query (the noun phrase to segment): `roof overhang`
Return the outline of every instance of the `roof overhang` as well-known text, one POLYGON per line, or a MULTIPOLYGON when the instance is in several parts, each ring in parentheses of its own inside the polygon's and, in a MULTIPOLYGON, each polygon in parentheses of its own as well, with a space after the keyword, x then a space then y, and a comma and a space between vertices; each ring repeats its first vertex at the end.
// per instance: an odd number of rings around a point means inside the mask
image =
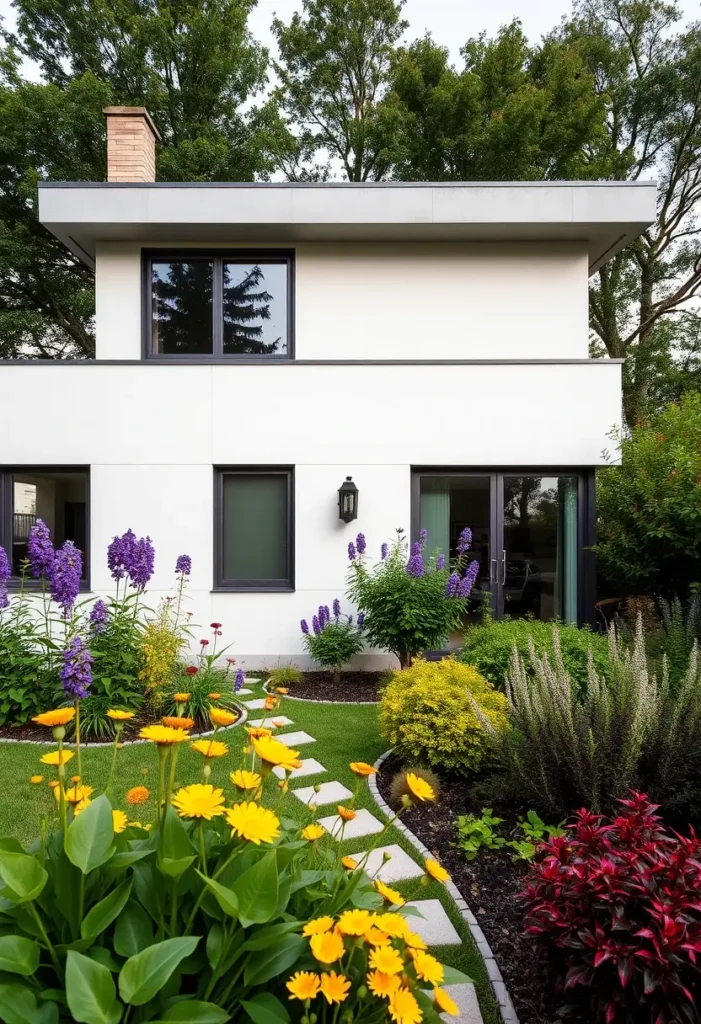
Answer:
POLYGON ((39 218, 42 224, 91 267, 97 241, 253 243, 311 241, 523 241, 571 240, 586 241, 592 273, 654 222, 656 214, 656 182, 594 182, 378 183, 111 183, 41 182, 39 189, 39 218))

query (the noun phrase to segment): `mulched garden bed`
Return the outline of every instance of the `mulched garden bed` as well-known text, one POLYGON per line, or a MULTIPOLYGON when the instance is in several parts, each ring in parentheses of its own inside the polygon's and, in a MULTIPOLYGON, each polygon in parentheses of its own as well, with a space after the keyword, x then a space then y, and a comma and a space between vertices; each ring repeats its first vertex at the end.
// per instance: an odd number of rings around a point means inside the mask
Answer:
MULTIPOLYGON (((520 1024, 550 1024, 556 1017, 546 998, 547 976, 544 956, 531 939, 521 934, 522 912, 514 896, 520 891, 524 865, 511 859, 511 850, 482 851, 475 860, 468 862, 460 850, 451 845, 455 839, 453 822, 459 814, 481 814, 483 802, 473 800, 465 780, 442 781, 439 799, 435 804, 424 804, 405 812, 401 820, 436 856, 451 874, 453 881, 470 906, 492 949, 512 998, 520 1024)), ((383 764, 378 777, 379 792, 389 804, 389 787, 392 776, 403 767, 396 757, 391 756, 383 764)), ((508 835, 510 823, 515 823, 518 813, 525 814, 526 808, 500 808, 494 805, 494 814, 505 819, 499 834, 508 835)))
POLYGON ((334 682, 332 673, 324 671, 311 671, 303 673, 303 681, 290 687, 290 695, 307 700, 366 703, 376 703, 379 698, 379 690, 388 677, 386 672, 356 671, 342 672, 340 682, 334 682))
MULTIPOLYGON (((54 743, 51 729, 30 722, 21 726, 0 726, 0 740, 10 740, 39 741, 50 744, 54 743)), ((122 742, 128 742, 138 739, 138 732, 144 725, 161 724, 161 718, 149 718, 145 716, 137 716, 133 719, 125 723, 122 734, 122 742)), ((105 736, 85 739, 82 735, 80 740, 87 745, 93 743, 112 744, 113 737, 105 736)), ((213 727, 209 724, 201 730, 197 726, 190 731, 190 738, 195 739, 204 732, 210 732, 213 727)), ((69 746, 74 740, 73 734, 67 734, 66 742, 69 746)))

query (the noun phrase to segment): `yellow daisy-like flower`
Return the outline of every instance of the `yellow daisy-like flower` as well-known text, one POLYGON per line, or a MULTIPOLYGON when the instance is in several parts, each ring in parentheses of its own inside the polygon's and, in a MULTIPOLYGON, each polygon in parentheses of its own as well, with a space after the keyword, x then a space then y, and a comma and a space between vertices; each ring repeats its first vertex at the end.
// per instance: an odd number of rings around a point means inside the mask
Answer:
POLYGON ((279 820, 273 812, 254 802, 241 802, 226 810, 225 814, 227 822, 232 828, 232 833, 250 841, 257 845, 261 843, 271 843, 280 836, 279 820))
POLYGON ((364 935, 364 939, 369 945, 376 946, 380 946, 391 945, 391 939, 389 935, 373 925, 364 935))
POLYGON ((338 922, 338 929, 344 934, 351 936, 362 936, 372 926, 372 916, 367 910, 359 909, 352 909, 343 912, 338 922))
POLYGON ((106 713, 107 717, 115 721, 121 721, 121 722, 130 720, 134 717, 134 713, 117 709, 108 709, 106 713))
POLYGON ((459 1008, 452 998, 443 989, 436 987, 433 991, 434 1007, 440 1012, 446 1013, 452 1016, 459 1016, 459 1008))
POLYGON ((60 785, 59 781, 57 780, 50 780, 48 784, 51 789, 54 789, 60 785))
POLYGON ((86 797, 74 806, 74 815, 76 816, 89 806, 91 802, 89 798, 86 797))
POLYGON ((185 703, 189 701, 191 697, 190 693, 180 692, 182 693, 174 693, 173 699, 175 703, 185 703))
POLYGON ((413 994, 407 988, 399 988, 390 996, 389 1007, 389 1015, 396 1024, 420 1024, 422 1017, 422 1012, 413 994))
POLYGON ((388 912, 374 916, 374 925, 393 937, 403 937, 407 934, 408 930, 406 919, 399 914, 388 912))
POLYGON ((79 775, 75 775, 71 777, 71 782, 75 783, 79 783, 81 782, 81 778, 79 775))
POLYGON ((276 707, 278 702, 276 697, 270 696, 265 699, 264 710, 268 710, 268 711, 272 710, 276 707))
POLYGON ((414 966, 418 977, 422 980, 427 982, 435 986, 442 984, 444 977, 444 972, 443 967, 438 960, 429 953, 419 949, 413 951, 414 966))
POLYGON ((128 825, 128 819, 126 813, 121 810, 117 809, 112 811, 113 827, 115 834, 120 833, 126 829, 128 825))
POLYGON ((323 932, 323 933, 312 935, 310 939, 310 945, 313 956, 320 962, 328 965, 336 962, 343 956, 345 949, 342 935, 337 930, 323 932))
POLYGON ((312 823, 304 828, 301 833, 302 838, 308 841, 318 841, 325 833, 325 828, 317 823, 312 823))
POLYGON ((322 934, 330 930, 334 924, 334 919, 330 916, 325 916, 309 921, 303 928, 302 934, 307 937, 322 934))
POLYGON ((397 950, 390 946, 380 946, 372 949, 369 956, 369 966, 373 969, 385 974, 389 974, 393 975, 400 974, 404 968, 404 963, 401 956, 397 950))
POLYGON ((66 707, 53 710, 39 714, 33 717, 32 721, 40 725, 51 727, 62 726, 68 724, 75 716, 75 708, 70 708, 66 707))
POLYGON ((301 1001, 307 1001, 315 998, 319 992, 320 988, 320 980, 318 975, 311 972, 296 972, 293 976, 285 985, 290 993, 289 999, 297 999, 301 1001))
POLYGON ((208 699, 213 701, 217 701, 221 699, 221 694, 216 692, 213 692, 208 694, 208 699))
POLYGON ((431 801, 435 799, 435 791, 427 781, 411 772, 410 772, 406 774, 406 782, 413 795, 422 802, 431 801))
POLYGON ((424 940, 415 932, 407 930, 403 938, 405 945, 411 950, 426 950, 428 947, 424 940))
MULTIPOLYGON (((93 793, 94 788, 90 786, 76 784, 64 791, 64 797, 66 801, 72 804, 77 804, 89 797, 93 793)), ((54 795, 57 801, 60 801, 60 787, 54 788, 54 795)))
POLYGON ((163 725, 167 727, 176 729, 189 730, 193 728, 196 722, 191 718, 175 716, 164 716, 161 720, 163 725))
POLYGON ((286 695, 289 693, 289 688, 283 687, 277 687, 276 686, 275 691, 277 694, 286 695))
POLYGON ((299 758, 299 751, 291 749, 271 736, 259 738, 251 738, 251 743, 255 752, 261 760, 273 766, 279 766, 286 770, 293 770, 299 758))
POLYGON ((274 719, 272 723, 273 727, 276 728, 280 728, 284 727, 285 723, 286 722, 282 719, 274 719))
POLYGON ((150 794, 148 788, 141 786, 136 786, 128 790, 126 794, 126 800, 131 805, 137 805, 145 803, 148 799, 150 794))
POLYGON ((162 725, 151 725, 142 728, 139 733, 140 738, 154 742, 160 746, 167 746, 172 745, 186 741, 189 737, 187 732, 181 729, 173 728, 162 725))
POLYGON ((370 764, 363 762, 352 762, 349 767, 352 772, 358 776, 363 777, 367 777, 376 774, 377 770, 370 764))
POLYGON ((341 860, 342 866, 348 870, 354 870, 358 867, 358 863, 353 857, 349 856, 344 856, 341 860))
POLYGON ((439 862, 430 858, 426 858, 424 864, 426 873, 435 880, 442 883, 449 881, 451 876, 442 866, 439 862))
POLYGON ((44 777, 41 775, 32 775, 29 780, 31 784, 38 784, 42 782, 44 777))
POLYGON ((247 727, 246 730, 250 739, 258 739, 271 736, 272 734, 271 730, 266 728, 260 727, 247 727))
POLYGON ((322 974, 320 985, 321 994, 326 998, 329 1004, 335 1003, 339 1004, 347 998, 350 988, 350 981, 343 974, 338 974, 334 971, 322 974))
POLYGON ((260 786, 262 782, 261 776, 257 773, 241 769, 230 773, 230 778, 232 782, 238 789, 244 790, 257 790, 260 786))
POLYGON ((347 808, 341 805, 338 805, 337 808, 338 813, 341 819, 345 821, 351 821, 355 819, 356 815, 356 811, 350 808, 347 808))
POLYGON ((209 710, 210 720, 214 725, 222 727, 230 726, 236 722, 238 718, 238 714, 219 708, 210 708, 209 710))
POLYGON ((379 971, 372 971, 367 974, 366 978, 366 982, 369 989, 375 996, 382 998, 389 998, 400 986, 400 978, 396 975, 386 974, 379 971))
POLYGON ((209 784, 193 784, 182 788, 175 794, 172 800, 172 804, 176 809, 180 817, 190 819, 200 819, 209 820, 224 813, 225 800, 222 789, 216 788, 209 784))
POLYGON ((206 758, 215 758, 223 756, 227 754, 229 749, 227 745, 218 741, 203 739, 194 741, 191 745, 191 749, 202 754, 206 758))
POLYGON ((397 906, 401 906, 406 902, 399 892, 387 886, 378 879, 375 879, 374 885, 377 891, 383 898, 387 902, 397 906))

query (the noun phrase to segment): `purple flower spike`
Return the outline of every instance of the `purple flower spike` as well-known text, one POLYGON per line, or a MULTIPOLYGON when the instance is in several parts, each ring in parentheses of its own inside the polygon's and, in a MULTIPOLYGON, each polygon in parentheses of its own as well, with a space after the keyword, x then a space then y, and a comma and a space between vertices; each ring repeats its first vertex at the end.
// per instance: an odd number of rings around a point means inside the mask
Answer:
POLYGON ((49 578, 55 557, 55 553, 51 540, 50 532, 43 520, 39 518, 30 531, 27 544, 27 554, 30 564, 30 570, 34 578, 49 578))
POLYGON ((460 576, 456 573, 452 573, 447 581, 445 589, 445 597, 450 598, 455 597, 459 585, 461 581, 460 576))
POLYGON ((381 560, 386 560, 389 550, 387 542, 381 545, 381 560))
POLYGON ((9 606, 9 600, 7 588, 7 583, 11 576, 12 570, 8 556, 4 549, 0 545, 0 610, 9 606))
POLYGON ((351 541, 348 545, 348 558, 350 562, 354 561, 357 555, 355 544, 351 541))
POLYGON ((465 527, 460 534, 457 542, 456 549, 459 555, 463 554, 471 548, 472 544, 472 532, 469 527, 465 527))
POLYGON ((317 615, 314 615, 312 619, 312 628, 315 635, 320 635, 321 631, 319 620, 317 615))
POLYGON ((436 564, 436 570, 443 570, 445 566, 445 557, 442 553, 437 557, 436 564))
POLYGON ((192 565, 191 557, 188 555, 180 555, 177 559, 175 569, 176 574, 181 574, 184 576, 190 576, 192 565))
POLYGON ((90 628, 94 634, 98 634, 103 631, 107 623, 109 615, 107 607, 103 601, 100 599, 94 603, 89 616, 90 628))
POLYGON ((66 541, 56 554, 51 571, 50 582, 50 589, 53 600, 62 607, 65 619, 69 617, 79 591, 82 572, 82 558, 81 554, 72 541, 66 541))
POLYGON ((421 529, 420 534, 420 543, 421 547, 425 547, 427 543, 428 539, 428 529, 421 529))
POLYGON ((306 620, 302 619, 300 624, 301 630, 303 634, 308 635, 309 633, 309 626, 306 620))
POLYGON ((360 612, 357 617, 357 624, 359 629, 362 629, 364 622, 365 616, 363 612, 360 612))
POLYGON ((133 586, 140 590, 144 590, 153 574, 155 555, 150 536, 137 541, 134 547, 132 563, 129 569, 129 575, 133 586))
POLYGON ((355 542, 358 554, 362 555, 365 553, 367 545, 365 536, 361 531, 357 536, 355 542))
MULTIPOLYGON (((406 572, 410 575, 417 578, 423 576, 424 568, 423 558, 420 549, 418 552, 414 551, 408 561, 406 568, 406 572)), ((418 547, 420 545, 414 545, 414 547, 418 547)))
POLYGON ((341 608, 340 601, 337 597, 333 602, 333 613, 335 618, 338 619, 341 613, 341 608))
POLYGON ((243 669, 239 667, 236 672, 234 688, 234 692, 239 692, 242 688, 245 682, 245 673, 243 669))
POLYGON ((113 579, 117 582, 121 579, 130 574, 135 559, 136 537, 132 530, 128 529, 121 537, 114 537, 107 550, 107 563, 113 579))
POLYGON ((82 639, 74 635, 63 655, 63 664, 59 673, 65 694, 74 699, 81 699, 87 696, 92 682, 91 664, 93 660, 82 639))

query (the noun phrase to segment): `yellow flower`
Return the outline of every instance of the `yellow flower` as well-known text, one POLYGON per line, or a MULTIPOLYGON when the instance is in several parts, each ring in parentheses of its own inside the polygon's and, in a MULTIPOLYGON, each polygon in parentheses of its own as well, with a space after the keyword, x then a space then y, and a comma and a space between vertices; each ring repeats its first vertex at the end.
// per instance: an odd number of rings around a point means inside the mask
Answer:
POLYGON ((229 749, 227 745, 218 741, 203 739, 194 741, 191 745, 191 749, 202 754, 205 758, 214 758, 223 756, 227 754, 229 749))
POLYGON ((195 721, 191 718, 172 716, 164 716, 161 720, 164 726, 176 729, 190 730, 194 727, 195 721))
POLYGON ((425 950, 428 948, 424 940, 415 932, 407 930, 403 938, 404 944, 412 950, 425 950))
POLYGON ((350 987, 350 982, 343 974, 338 974, 334 971, 322 974, 320 985, 321 993, 327 1000, 329 1004, 338 1003, 342 1002, 347 998, 350 987))
POLYGON ((74 806, 74 815, 76 816, 89 806, 91 802, 89 798, 86 797, 74 806))
POLYGON ((71 777, 71 782, 76 783, 80 783, 81 779, 80 775, 75 775, 71 777))
POLYGON ((385 974, 400 974, 404 968, 404 964, 402 958, 397 950, 390 946, 372 948, 369 957, 369 966, 373 969, 385 974))
POLYGON ((427 858, 425 861, 425 867, 427 874, 435 880, 442 883, 449 881, 450 877, 449 873, 434 859, 427 858))
POLYGON ((107 717, 115 721, 128 721, 134 717, 134 713, 117 709, 118 710, 108 709, 106 713, 107 717))
POLYGON ((262 843, 271 843, 280 836, 279 821, 273 812, 254 802, 242 802, 235 805, 225 811, 226 820, 232 828, 232 833, 244 838, 258 845, 262 843))
POLYGON ((264 710, 270 711, 274 709, 277 705, 277 698, 270 696, 265 699, 264 710))
POLYGON ((289 689, 285 687, 275 687, 275 692, 282 695, 286 695, 289 693, 289 689))
POLYGON ((230 778, 232 782, 238 789, 245 790, 256 790, 260 787, 262 780, 261 776, 257 773, 241 769, 230 773, 230 778))
POLYGON ((350 767, 351 771, 358 776, 363 777, 367 777, 376 774, 377 770, 370 764, 363 762, 351 762, 350 767))
POLYGON ((64 749, 62 752, 56 751, 49 752, 40 758, 41 762, 48 765, 55 766, 64 765, 73 758, 74 754, 73 751, 67 750, 64 749))
POLYGON ((418 977, 422 980, 432 984, 434 986, 442 983, 444 979, 444 974, 443 967, 437 959, 427 952, 418 949, 413 952, 414 966, 418 977))
POLYGON ((364 934, 372 924, 372 916, 367 910, 359 909, 351 909, 343 912, 338 922, 338 928, 344 934, 351 936, 360 936, 364 934))
POLYGON ((62 726, 68 724, 75 716, 75 708, 60 708, 33 716, 32 721, 40 725, 51 727, 62 726))
MULTIPOLYGON (((94 790, 91 786, 74 784, 76 785, 70 787, 65 791, 64 796, 65 800, 72 804, 77 804, 91 795, 94 790)), ((60 801, 60 787, 54 788, 54 795, 57 801, 60 801)))
POLYGON ((341 858, 341 863, 343 867, 349 870, 354 870, 358 867, 358 863, 353 857, 349 856, 345 856, 341 858))
POLYGON ((250 739, 259 739, 265 737, 271 736, 271 730, 266 728, 260 727, 254 727, 248 728, 247 726, 246 730, 250 739))
POLYGON ((272 723, 275 728, 280 728, 284 727, 285 722, 284 719, 274 719, 272 723))
POLYGON ((32 775, 30 778, 30 783, 34 784, 38 784, 42 782, 44 777, 41 775, 32 775))
POLYGON ((366 979, 367 985, 370 991, 376 996, 383 998, 388 998, 400 987, 400 979, 395 975, 386 974, 379 971, 374 971, 367 974, 366 979))
POLYGON ((259 739, 251 737, 251 742, 254 750, 261 760, 273 766, 280 766, 285 770, 292 770, 299 757, 299 751, 293 750, 271 736, 267 736, 259 739))
POLYGON ((139 733, 139 737, 143 739, 153 741, 159 746, 167 746, 186 741, 189 737, 187 732, 181 729, 172 728, 162 725, 150 725, 142 728, 139 733))
POLYGON ((313 956, 320 962, 324 964, 332 964, 339 960, 343 955, 345 951, 343 939, 341 934, 334 930, 312 935, 310 939, 310 945, 313 956))
POLYGON ((436 987, 433 991, 434 1005, 439 1012, 447 1013, 452 1016, 459 1016, 459 1008, 452 998, 442 989, 436 987))
POLYGON ((209 711, 211 722, 217 726, 229 726, 235 723, 238 718, 238 714, 219 708, 210 708, 209 711))
POLYGON ((413 795, 422 802, 435 800, 435 792, 428 782, 413 773, 409 772, 406 775, 406 782, 413 795))
POLYGON ((422 1017, 422 1013, 414 996, 408 989, 403 988, 399 988, 391 995, 389 1003, 389 1013, 395 1024, 420 1024, 422 1017))
POLYGON ((364 935, 364 939, 369 945, 378 946, 391 945, 391 940, 389 935, 373 925, 364 935))
POLYGON ((190 700, 192 694, 183 692, 181 693, 174 693, 173 699, 175 703, 185 703, 190 700))
POLYGON ((391 913, 387 912, 375 916, 374 923, 377 927, 391 936, 396 937, 404 937, 408 930, 406 919, 397 913, 391 913))
POLYGON ((128 819, 126 813, 123 811, 118 809, 112 811, 113 827, 115 834, 120 833, 126 829, 128 825, 128 819))
POLYGON ((149 790, 143 786, 136 786, 128 790, 126 797, 127 802, 131 805, 136 805, 145 803, 149 797, 149 790))
POLYGON ((337 809, 338 813, 341 819, 345 821, 352 821, 356 816, 356 811, 350 808, 339 805, 338 804, 337 809))
POLYGON ((212 700, 213 701, 217 701, 221 699, 221 694, 216 692, 213 692, 208 694, 208 699, 212 700))
POLYGON ((320 989, 320 980, 317 974, 309 972, 298 972, 285 984, 290 994, 289 998, 304 1001, 310 1000, 316 997, 320 989))
POLYGON ((304 828, 301 833, 302 838, 308 841, 315 841, 319 839, 325 834, 325 828, 317 823, 312 823, 304 828))
POLYGON ((50 780, 48 784, 51 789, 53 789, 59 786, 60 784, 58 780, 50 780))
POLYGON ((382 896, 385 901, 397 906, 402 906, 405 902, 401 894, 387 886, 377 878, 374 883, 377 892, 382 896))
POLYGON ((175 794, 172 800, 172 804, 176 809, 180 817, 191 819, 202 819, 209 820, 224 813, 225 798, 221 789, 216 789, 210 784, 193 784, 182 788, 175 794))
POLYGON ((127 823, 127 827, 134 827, 143 829, 144 828, 143 824, 139 821, 128 821, 127 823))
POLYGON ((309 921, 303 928, 302 934, 307 937, 324 933, 330 930, 334 924, 333 918, 329 916, 325 916, 309 921))

